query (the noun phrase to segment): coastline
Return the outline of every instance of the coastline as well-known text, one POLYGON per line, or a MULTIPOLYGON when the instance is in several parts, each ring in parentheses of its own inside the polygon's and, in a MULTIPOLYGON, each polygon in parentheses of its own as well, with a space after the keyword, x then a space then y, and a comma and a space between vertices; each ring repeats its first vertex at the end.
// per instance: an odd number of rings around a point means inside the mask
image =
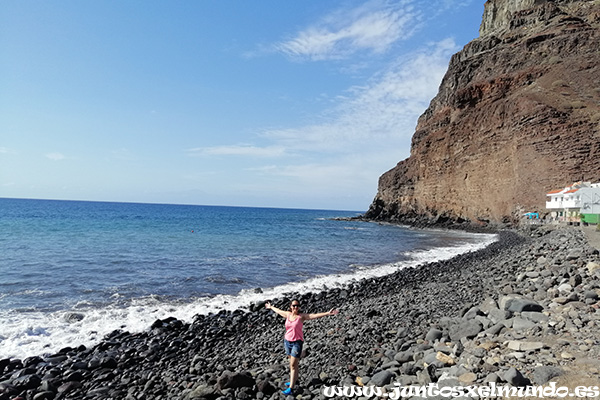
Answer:
MULTIPOLYGON (((301 361, 300 387, 298 393, 303 399, 323 398, 322 390, 326 385, 357 384, 385 386, 397 381, 403 384, 424 384, 444 380, 470 384, 483 384, 492 380, 499 383, 523 384, 522 378, 538 383, 541 375, 568 374, 573 372, 571 364, 581 359, 576 352, 585 351, 590 356, 597 355, 595 333, 600 322, 597 310, 600 281, 600 262, 597 250, 590 246, 582 231, 574 229, 544 230, 532 230, 528 236, 508 231, 500 232, 498 241, 480 250, 384 276, 350 283, 346 287, 298 296, 308 312, 338 307, 340 315, 307 323, 305 329, 307 357, 301 361), (536 311, 506 309, 507 299, 527 299, 536 311), (521 350, 521 343, 543 343, 534 349, 521 350)), ((148 331, 134 334, 116 331, 92 348, 66 348, 49 358, 33 357, 22 360, 0 360, 0 400, 28 394, 30 398, 99 399, 184 399, 283 398, 280 392, 287 377, 287 362, 281 348, 282 322, 264 308, 264 301, 252 306, 249 313, 238 310, 197 317, 191 324, 171 318, 156 321, 148 331)), ((276 299, 266 299, 283 308, 294 294, 287 293, 276 299)), ((597 377, 597 366, 590 366, 585 373, 597 377)))

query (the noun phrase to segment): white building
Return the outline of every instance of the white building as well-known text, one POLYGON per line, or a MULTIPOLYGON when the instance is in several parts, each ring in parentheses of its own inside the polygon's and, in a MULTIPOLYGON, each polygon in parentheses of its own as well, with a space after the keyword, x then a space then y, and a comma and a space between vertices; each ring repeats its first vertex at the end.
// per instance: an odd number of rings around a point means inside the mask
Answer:
POLYGON ((551 212, 551 216, 556 219, 565 221, 580 222, 580 214, 600 214, 600 183, 578 182, 566 188, 552 191, 547 194, 546 208, 551 212))

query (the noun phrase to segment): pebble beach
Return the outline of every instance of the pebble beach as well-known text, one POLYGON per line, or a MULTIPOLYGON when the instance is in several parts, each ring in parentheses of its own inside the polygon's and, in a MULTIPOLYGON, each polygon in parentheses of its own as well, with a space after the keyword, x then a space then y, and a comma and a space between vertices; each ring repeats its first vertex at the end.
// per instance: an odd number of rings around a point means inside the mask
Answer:
POLYGON ((143 333, 115 330, 96 346, 88 348, 75 344, 49 356, 0 360, 0 400, 19 399, 162 399, 282 399, 289 372, 282 344, 284 320, 263 306, 268 301, 285 310, 292 298, 298 298, 305 312, 319 312, 338 307, 338 315, 305 322, 305 355, 300 362, 299 386, 289 399, 323 399, 325 386, 377 386, 388 392, 398 385, 426 385, 433 382, 443 386, 498 384, 519 387, 548 384, 550 380, 565 385, 598 385, 600 368, 598 343, 600 279, 600 256, 597 248, 580 228, 539 226, 522 231, 503 231, 498 233, 498 241, 481 250, 460 255, 448 260, 401 270, 387 276, 352 282, 345 287, 300 295, 285 293, 252 305, 246 310, 226 311, 197 317, 190 324, 171 318, 156 321, 143 333))

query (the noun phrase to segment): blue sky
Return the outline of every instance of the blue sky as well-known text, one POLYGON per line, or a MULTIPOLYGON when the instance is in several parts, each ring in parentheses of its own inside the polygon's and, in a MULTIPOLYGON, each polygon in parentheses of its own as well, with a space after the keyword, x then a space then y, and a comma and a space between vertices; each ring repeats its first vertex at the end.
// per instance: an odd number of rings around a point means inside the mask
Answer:
POLYGON ((365 211, 376 194, 378 177, 408 155, 417 119, 435 95, 452 54, 478 35, 484 0, 306 1, 185 1, 13 1, 2 2, 0 25, 0 197, 333 209, 365 211))

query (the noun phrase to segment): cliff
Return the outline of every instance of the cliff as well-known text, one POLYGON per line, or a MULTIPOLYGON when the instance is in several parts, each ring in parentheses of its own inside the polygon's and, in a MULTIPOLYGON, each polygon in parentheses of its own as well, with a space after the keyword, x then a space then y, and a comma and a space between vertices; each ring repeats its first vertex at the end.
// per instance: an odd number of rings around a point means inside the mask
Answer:
POLYGON ((474 225, 487 225, 491 223, 513 223, 523 211, 545 211, 546 192, 581 180, 600 181, 600 1, 592 0, 488 0, 485 5, 479 36, 452 57, 437 94, 419 120, 412 140, 410 157, 380 177, 378 192, 365 217, 369 219, 413 223, 468 223, 474 225))

